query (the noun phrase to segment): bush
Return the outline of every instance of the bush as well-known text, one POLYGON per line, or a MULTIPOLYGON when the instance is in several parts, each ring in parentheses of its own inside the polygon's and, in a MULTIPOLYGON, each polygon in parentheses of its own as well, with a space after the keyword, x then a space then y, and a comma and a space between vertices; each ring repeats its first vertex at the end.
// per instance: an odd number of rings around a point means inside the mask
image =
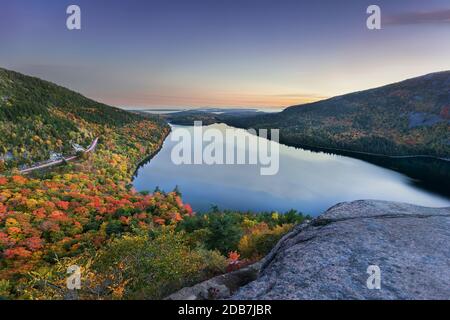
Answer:
POLYGON ((192 246, 197 245, 202 245, 211 250, 219 250, 224 256, 230 252, 238 250, 240 242, 252 241, 251 245, 255 251, 254 253, 247 252, 242 256, 247 257, 259 257, 268 251, 290 227, 301 222, 310 217, 292 210, 284 214, 280 214, 276 212, 250 213, 244 213, 227 211, 221 212, 216 208, 210 213, 191 217, 187 217, 178 225, 177 230, 186 232, 192 246), (252 232, 263 232, 265 236, 255 234, 251 235, 252 232), (255 241, 259 242, 255 248, 255 241), (264 229, 258 231, 258 228, 264 229), (241 239, 246 236, 247 235, 246 239, 241 239))
POLYGON ((114 241, 102 251, 99 257, 94 263, 93 268, 95 273, 99 273, 103 275, 110 275, 110 281, 116 282, 115 287, 125 289, 116 291, 123 295, 115 298, 136 299, 159 299, 183 287, 205 279, 204 277, 222 273, 227 261, 217 252, 189 248, 183 233, 176 233, 168 228, 164 228, 158 232, 154 232, 152 237, 147 235, 133 236, 125 236, 114 241))
POLYGON ((11 285, 9 281, 7 280, 0 280, 0 300, 2 299, 6 299, 9 297, 10 293, 11 285))
POLYGON ((202 258, 202 259, 206 264, 200 275, 198 277, 198 281, 202 281, 224 273, 226 272, 226 268, 228 265, 228 259, 224 256, 217 250, 213 250, 199 249, 198 251, 202 258))
POLYGON ((106 228, 106 234, 110 236, 111 235, 116 234, 120 234, 123 232, 123 228, 122 224, 118 221, 114 220, 114 221, 109 222, 106 228))
POLYGON ((241 226, 243 215, 235 213, 215 213, 217 212, 204 215, 195 216, 190 218, 187 218, 179 224, 178 230, 182 230, 191 235, 191 239, 199 243, 203 243, 207 249, 220 251, 223 255, 227 255, 228 252, 236 250, 240 239, 243 234, 243 230, 241 226))
POLYGON ((256 260, 261 258, 268 254, 270 251, 283 236, 293 228, 293 224, 287 224, 280 226, 276 226, 272 229, 265 223, 260 223, 251 229, 248 234, 244 235, 239 242, 238 249, 242 257, 249 259, 256 260))

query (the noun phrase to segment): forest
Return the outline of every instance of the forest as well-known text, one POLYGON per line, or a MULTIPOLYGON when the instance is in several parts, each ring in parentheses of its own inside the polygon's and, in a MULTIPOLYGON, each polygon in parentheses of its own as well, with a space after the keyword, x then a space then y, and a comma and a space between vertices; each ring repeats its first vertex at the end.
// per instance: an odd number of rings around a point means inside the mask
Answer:
POLYGON ((450 188, 450 107, 450 70, 431 74, 376 88, 343 95, 312 103, 289 107, 278 113, 264 113, 256 112, 244 114, 232 112, 216 113, 205 111, 186 111, 169 114, 165 117, 172 123, 185 125, 200 120, 205 124, 218 123, 222 122, 235 127, 247 129, 280 129, 280 143, 291 146, 316 151, 341 154, 361 159, 404 173, 428 188, 448 196, 450 188), (398 156, 414 156, 419 154, 419 158, 394 158, 398 156))
POLYGON ((97 103, 74 92, 47 82, 0 68, 0 145, 1 163, 0 184, 0 299, 160 299, 183 287, 258 261, 269 251, 284 234, 309 217, 295 211, 258 213, 223 212, 217 208, 211 208, 211 212, 197 214, 184 202, 180 191, 164 192, 157 190, 139 193, 131 187, 131 181, 136 168, 144 159, 158 151, 171 128, 157 116, 142 116, 97 103), (71 153, 73 142, 86 146, 94 136, 100 138, 97 150, 78 160, 49 170, 22 176, 17 169, 48 158, 51 152, 71 153), (66 288, 67 271, 70 266, 80 266, 82 289, 75 291, 66 288))
POLYGON ((303 145, 320 148, 337 148, 360 152, 376 153, 386 155, 426 155, 446 158, 450 157, 450 71, 444 71, 410 79, 381 87, 334 97, 316 102, 288 107, 279 113, 249 112, 224 112, 219 114, 205 110, 191 110, 167 114, 166 118, 173 124, 190 125, 195 121, 202 121, 205 125, 221 122, 240 128, 265 129, 280 129, 280 140, 290 145, 303 145))
POLYGON ((290 144, 305 145, 328 148, 339 148, 354 151, 376 153, 386 155, 426 155, 446 158, 450 157, 450 90, 450 71, 430 74, 377 88, 348 94, 312 103, 290 107, 279 113, 273 114, 258 115, 251 117, 232 117, 221 120, 233 126, 256 129, 261 128, 280 128, 280 139, 290 144))

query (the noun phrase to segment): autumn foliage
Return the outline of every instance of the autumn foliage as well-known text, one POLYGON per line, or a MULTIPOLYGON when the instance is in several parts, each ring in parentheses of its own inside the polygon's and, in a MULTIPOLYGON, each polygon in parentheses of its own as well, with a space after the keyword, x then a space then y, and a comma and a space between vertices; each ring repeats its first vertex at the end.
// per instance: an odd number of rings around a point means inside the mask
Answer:
POLYGON ((232 271, 260 258, 281 234, 288 231, 290 227, 276 227, 291 222, 297 222, 304 217, 297 214, 280 218, 271 214, 211 213, 207 215, 196 215, 189 204, 184 203, 178 191, 169 192, 139 193, 130 186, 131 180, 138 163, 157 150, 168 132, 168 128, 147 119, 114 129, 105 126, 92 128, 101 136, 97 151, 87 158, 46 172, 39 172, 29 176, 23 176, 12 170, 0 177, 0 296, 11 298, 34 299, 63 299, 67 291, 65 284, 68 266, 79 265, 83 270, 84 289, 77 293, 80 299, 107 299, 160 298, 186 285, 190 285, 227 271, 232 271), (277 235, 264 242, 260 240, 273 233, 277 235), (145 263, 140 259, 147 256, 145 263), (149 275, 153 280, 147 282, 149 275))

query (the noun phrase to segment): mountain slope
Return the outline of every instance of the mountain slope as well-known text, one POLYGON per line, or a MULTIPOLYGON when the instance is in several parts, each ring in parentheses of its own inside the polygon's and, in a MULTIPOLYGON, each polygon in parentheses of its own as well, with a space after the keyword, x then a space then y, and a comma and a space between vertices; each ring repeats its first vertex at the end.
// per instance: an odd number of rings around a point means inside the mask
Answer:
POLYGON ((6 167, 0 174, 0 299, 102 299, 154 299, 161 298, 183 287, 225 272, 229 263, 234 269, 239 256, 235 252, 239 247, 246 259, 256 259, 266 253, 274 243, 296 223, 304 221, 305 217, 293 210, 282 216, 271 212, 256 214, 232 212, 221 213, 214 210, 214 215, 205 220, 203 214, 196 217, 191 207, 183 201, 177 187, 173 192, 138 192, 131 187, 132 178, 139 164, 157 152, 171 128, 157 116, 136 115, 97 103, 73 92, 41 80, 1 69, 1 94, 0 133, 1 145, 14 159, 0 160, 6 167), (71 151, 70 142, 90 143, 93 137, 100 137, 96 150, 76 160, 47 171, 37 171, 25 176, 17 172, 15 164, 28 163, 48 156, 49 150, 71 151), (82 271, 82 288, 76 291, 67 289, 67 270, 74 266, 79 266, 82 271))
MULTIPOLYGON (((71 91, 41 80, 1 69, 0 146, 12 154, 13 159, 0 160, 4 170, 0 174, 0 299, 63 299, 66 293, 66 271, 69 266, 78 265, 83 269, 83 284, 91 283, 96 288, 102 284, 108 297, 120 298, 124 293, 131 294, 140 289, 124 288, 130 281, 130 261, 126 255, 122 258, 128 266, 123 275, 115 276, 113 271, 123 270, 120 266, 125 265, 114 252, 109 255, 113 259, 98 267, 96 277, 87 271, 101 252, 107 256, 113 242, 129 243, 131 237, 135 237, 130 247, 136 248, 151 230, 156 232, 163 229, 162 225, 175 226, 177 222, 192 214, 192 209, 183 203, 179 195, 173 193, 138 194, 129 184, 139 163, 157 152, 171 129, 157 117, 139 116, 97 103, 71 91), (34 172, 26 177, 16 171, 16 165, 47 157, 50 150, 71 151, 70 141, 89 145, 92 137, 100 137, 96 150, 81 159, 47 171, 34 172)), ((168 232, 161 235, 162 240, 151 244, 157 252, 163 252, 175 261, 183 264, 197 258, 181 244, 180 237, 168 232)), ((192 270, 190 266, 177 267, 172 263, 168 272, 159 265, 162 276, 152 277, 153 295, 164 294, 174 278, 185 280, 184 270, 192 270)), ((134 267, 132 279, 138 273, 134 267)), ((205 264, 200 263, 198 273, 205 264)), ((96 292, 94 299, 100 298, 96 292)))
MULTIPOLYGON (((30 164, 34 162, 48 159, 51 153, 65 153, 72 152, 72 142, 87 146, 96 136, 100 136, 108 130, 121 130, 143 120, 143 117, 93 101, 75 92, 43 80, 0 68, 0 162, 8 169, 21 165, 30 164)), ((163 128, 165 124, 156 118, 152 118, 154 124, 163 128)))
POLYGON ((419 154, 450 157, 450 71, 434 73, 377 88, 344 95, 313 103, 291 107, 278 114, 265 115, 242 119, 235 118, 226 120, 231 124, 248 128, 279 128, 282 140, 287 144, 339 148, 357 151, 380 153, 390 155, 419 154))

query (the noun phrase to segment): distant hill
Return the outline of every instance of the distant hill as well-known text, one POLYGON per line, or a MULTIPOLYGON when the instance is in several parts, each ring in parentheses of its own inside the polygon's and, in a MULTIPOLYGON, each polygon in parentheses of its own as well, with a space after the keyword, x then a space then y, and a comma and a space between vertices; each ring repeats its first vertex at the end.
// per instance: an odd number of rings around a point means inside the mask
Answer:
POLYGON ((244 119, 234 118, 226 121, 233 125, 249 128, 279 128, 281 137, 285 143, 293 145, 308 145, 318 147, 329 147, 394 155, 422 154, 443 157, 450 157, 450 71, 444 71, 430 74, 377 88, 344 95, 313 103, 295 106, 288 108, 281 113, 248 117, 244 119))
POLYGON ((175 112, 162 115, 161 116, 171 123, 179 125, 192 125, 196 121, 201 121, 203 125, 208 125, 230 119, 235 118, 242 119, 248 117, 253 117, 256 115, 267 114, 264 112, 262 112, 255 109, 219 109, 211 108, 209 109, 202 109, 184 110, 179 112, 175 112))
POLYGON ((222 122, 239 128, 270 129, 280 129, 280 142, 291 146, 340 154, 362 159, 403 173, 413 178, 419 183, 448 196, 450 188, 450 162, 442 160, 450 158, 450 70, 430 74, 377 88, 344 95, 313 103, 290 107, 279 113, 210 113, 203 111, 173 113, 166 117, 171 123, 184 125, 191 124, 196 120, 202 120, 204 124, 222 122))
POLYGON ((65 153, 73 151, 72 142, 87 146, 94 137, 109 129, 121 128, 143 120, 142 116, 100 103, 96 102, 70 90, 43 80, 0 68, 0 163, 9 168, 29 164, 36 161, 48 159, 51 153, 65 153))

